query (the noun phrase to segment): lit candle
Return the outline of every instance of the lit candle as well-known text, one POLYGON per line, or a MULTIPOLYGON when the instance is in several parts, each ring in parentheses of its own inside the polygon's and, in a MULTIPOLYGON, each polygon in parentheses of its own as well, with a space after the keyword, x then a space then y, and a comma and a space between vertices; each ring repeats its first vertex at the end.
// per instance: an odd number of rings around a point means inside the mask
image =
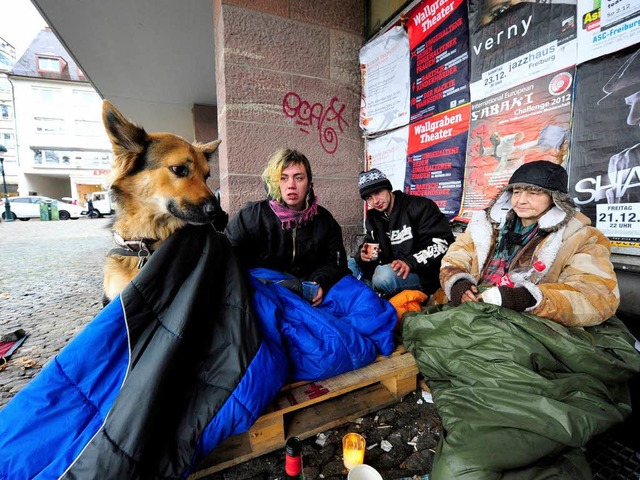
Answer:
POLYGON ((366 443, 364 438, 360 435, 356 433, 349 433, 343 437, 343 462, 345 467, 349 470, 355 466, 363 463, 366 443))

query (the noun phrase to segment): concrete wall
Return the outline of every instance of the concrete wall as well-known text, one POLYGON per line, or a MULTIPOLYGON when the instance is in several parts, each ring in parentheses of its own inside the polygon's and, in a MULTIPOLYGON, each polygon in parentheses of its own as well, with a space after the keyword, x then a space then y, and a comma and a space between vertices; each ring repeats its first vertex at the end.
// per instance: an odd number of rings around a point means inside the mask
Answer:
POLYGON ((214 4, 214 29, 216 37, 216 62, 218 126, 223 142, 219 150, 222 199, 223 207, 233 216, 246 201, 265 198, 265 191, 259 177, 271 153, 282 146, 298 149, 308 157, 312 165, 315 189, 320 204, 329 209, 342 227, 347 249, 351 236, 362 231, 363 205, 357 190, 357 175, 363 168, 364 145, 358 125, 360 90, 358 52, 363 43, 364 0, 326 0, 313 2, 305 0, 216 0, 214 4))
POLYGON ((27 174, 25 176, 28 187, 28 190, 20 191, 20 195, 28 195, 32 194, 60 199, 64 196, 70 196, 70 186, 68 178, 57 178, 49 176, 37 175, 31 175, 27 174))

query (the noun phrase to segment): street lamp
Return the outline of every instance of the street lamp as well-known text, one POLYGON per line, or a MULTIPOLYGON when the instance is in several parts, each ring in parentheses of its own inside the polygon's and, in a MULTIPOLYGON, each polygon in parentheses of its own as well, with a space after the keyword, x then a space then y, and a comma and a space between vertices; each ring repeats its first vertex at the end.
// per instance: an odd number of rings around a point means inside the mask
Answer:
MULTIPOLYGON (((0 158, 0 168, 2 171, 2 176, 4 192, 5 200, 5 216, 4 220, 7 222, 13 221, 13 215, 10 209, 10 204, 8 198, 8 194, 5 176, 4 163, 3 165, 4 159, 1 155, 0 158)), ((8 152, 4 145, 0 144, 0 154, 8 152)))

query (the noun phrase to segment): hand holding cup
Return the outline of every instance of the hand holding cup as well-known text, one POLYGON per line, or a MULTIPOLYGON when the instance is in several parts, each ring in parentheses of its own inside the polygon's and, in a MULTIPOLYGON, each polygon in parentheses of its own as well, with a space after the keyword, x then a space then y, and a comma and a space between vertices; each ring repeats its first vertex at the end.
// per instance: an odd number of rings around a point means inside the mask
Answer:
POLYGON ((361 252, 361 257, 363 261, 375 261, 378 259, 380 251, 380 247, 379 243, 364 243, 361 252))

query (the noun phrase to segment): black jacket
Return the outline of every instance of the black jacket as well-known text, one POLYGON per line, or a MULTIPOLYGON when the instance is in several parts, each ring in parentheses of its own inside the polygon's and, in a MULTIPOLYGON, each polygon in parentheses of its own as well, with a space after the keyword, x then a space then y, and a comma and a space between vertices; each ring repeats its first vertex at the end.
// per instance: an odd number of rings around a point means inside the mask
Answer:
POLYGON ((377 261, 363 262, 360 257, 360 248, 355 257, 366 277, 371 278, 376 266, 390 263, 396 259, 402 260, 409 265, 411 272, 419 275, 423 290, 427 293, 434 293, 439 287, 439 272, 441 260, 454 238, 451 228, 446 218, 432 200, 424 197, 410 196, 396 190, 393 209, 388 218, 380 211, 372 210, 367 213, 365 242, 380 243, 381 252, 377 261))
POLYGON ((341 228, 330 213, 322 207, 318 206, 318 214, 304 226, 284 231, 281 222, 269 205, 269 200, 247 203, 230 221, 225 232, 242 264, 247 268, 262 267, 288 273, 302 280, 316 281, 320 284, 325 294, 339 280, 350 273, 347 267, 346 253, 343 244, 341 228))

